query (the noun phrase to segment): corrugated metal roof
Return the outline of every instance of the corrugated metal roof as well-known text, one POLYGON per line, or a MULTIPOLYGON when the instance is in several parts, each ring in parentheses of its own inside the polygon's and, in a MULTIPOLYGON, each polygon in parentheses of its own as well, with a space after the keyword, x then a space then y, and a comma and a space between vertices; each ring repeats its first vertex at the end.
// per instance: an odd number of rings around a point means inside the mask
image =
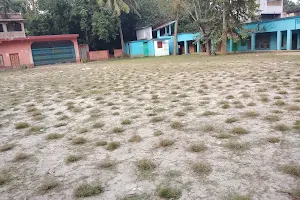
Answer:
POLYGON ((170 25, 175 23, 177 21, 172 21, 167 23, 166 23, 159 26, 152 31, 156 31, 170 25))

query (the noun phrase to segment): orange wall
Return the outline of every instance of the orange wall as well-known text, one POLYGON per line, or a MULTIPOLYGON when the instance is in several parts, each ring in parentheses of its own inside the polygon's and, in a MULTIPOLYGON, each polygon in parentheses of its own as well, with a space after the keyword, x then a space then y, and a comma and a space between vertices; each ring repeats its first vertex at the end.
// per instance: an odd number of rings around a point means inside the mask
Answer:
POLYGON ((90 51, 89 53, 89 57, 91 61, 92 61, 100 60, 109 59, 109 54, 108 50, 105 50, 101 51, 90 51))
POLYGON ((6 42, 0 43, 0 53, 3 57, 4 61, 4 66, 7 67, 11 67, 11 63, 10 59, 9 54, 14 54, 18 53, 19 54, 20 66, 25 65, 29 67, 33 67, 33 63, 31 47, 31 42, 29 41, 20 41, 12 42, 14 41, 10 42, 6 42))
POLYGON ((114 57, 116 58, 123 57, 123 53, 122 49, 115 49, 114 52, 114 57))

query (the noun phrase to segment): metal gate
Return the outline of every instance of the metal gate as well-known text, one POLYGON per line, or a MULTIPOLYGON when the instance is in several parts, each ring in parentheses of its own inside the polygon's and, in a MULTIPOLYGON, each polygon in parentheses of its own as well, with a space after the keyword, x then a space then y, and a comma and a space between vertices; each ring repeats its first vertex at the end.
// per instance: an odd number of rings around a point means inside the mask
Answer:
POLYGON ((76 57, 74 47, 74 45, 72 41, 62 41, 54 42, 56 41, 52 42, 37 42, 32 44, 32 54, 35 67, 36 66, 52 64, 63 63, 76 62, 76 57))

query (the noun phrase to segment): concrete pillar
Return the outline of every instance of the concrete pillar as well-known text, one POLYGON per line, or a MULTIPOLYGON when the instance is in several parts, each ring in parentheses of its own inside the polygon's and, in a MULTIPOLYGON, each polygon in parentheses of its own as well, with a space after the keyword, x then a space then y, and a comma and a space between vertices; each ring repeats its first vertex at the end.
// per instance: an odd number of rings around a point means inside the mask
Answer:
POLYGON ((8 32, 7 28, 7 24, 5 23, 3 23, 2 26, 3 26, 3 30, 4 32, 8 32))
POLYGON ((197 44, 197 53, 200 53, 200 41, 198 41, 197 44))
POLYGON ((287 50, 292 50, 292 31, 291 30, 287 30, 287 50))
POLYGON ((297 49, 300 49, 300 31, 298 31, 297 34, 297 49))
POLYGON ((229 52, 233 52, 233 40, 231 38, 229 41, 229 52))
POLYGON ((254 33, 252 33, 251 38, 251 51, 255 51, 256 39, 256 34, 254 33))
POLYGON ((161 37, 160 30, 157 30, 157 38, 160 38, 161 37))
POLYGON ((185 54, 188 54, 188 42, 186 41, 184 41, 185 54))
POLYGON ((172 28, 170 24, 169 27, 169 35, 172 35, 172 28))
POLYGON ((165 35, 169 34, 168 33, 168 29, 169 28, 165 27, 165 35))
POLYGON ((282 35, 281 31, 277 31, 277 50, 281 50, 282 39, 282 35))

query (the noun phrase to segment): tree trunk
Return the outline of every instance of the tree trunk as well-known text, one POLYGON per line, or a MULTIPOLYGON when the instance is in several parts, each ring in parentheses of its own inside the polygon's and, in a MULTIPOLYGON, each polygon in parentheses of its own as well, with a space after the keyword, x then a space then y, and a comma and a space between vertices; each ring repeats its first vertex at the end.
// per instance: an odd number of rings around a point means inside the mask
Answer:
POLYGON ((211 42, 208 35, 207 37, 206 35, 206 53, 209 55, 211 55, 211 42))
POLYGON ((174 49, 173 55, 177 55, 178 45, 177 36, 178 38, 178 9, 176 12, 176 18, 174 36, 174 45, 173 49, 174 49))
POLYGON ((121 21, 120 19, 119 26, 120 35, 121 43, 122 53, 123 55, 121 56, 124 56, 124 45, 125 47, 123 33, 122 28, 121 21))
POLYGON ((226 9, 226 4, 224 1, 223 16, 223 24, 222 39, 221 50, 221 54, 225 55, 226 53, 227 36, 227 28, 226 13, 227 12, 226 9))

